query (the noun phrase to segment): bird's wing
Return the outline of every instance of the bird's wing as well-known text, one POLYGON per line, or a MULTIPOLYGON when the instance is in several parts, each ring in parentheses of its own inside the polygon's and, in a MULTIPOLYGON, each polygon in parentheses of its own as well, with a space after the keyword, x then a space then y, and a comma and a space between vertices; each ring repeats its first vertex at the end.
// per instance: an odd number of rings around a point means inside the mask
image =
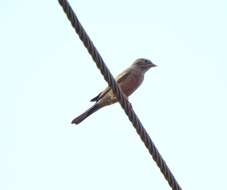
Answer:
MULTIPOLYGON (((116 77, 116 81, 118 84, 127 79, 127 77, 131 74, 131 70, 128 69, 126 70, 120 74, 116 77)), ((111 89, 112 88, 108 87, 103 91, 101 92, 96 96, 89 101, 96 101, 96 102, 101 99, 104 95, 108 93, 111 89)))
POLYGON ((102 93, 101 91, 99 94, 90 100, 90 102, 93 102, 98 101, 99 97, 102 93))
POLYGON ((131 69, 128 69, 124 71, 116 77, 116 80, 118 84, 127 79, 128 77, 131 73, 131 69))
POLYGON ((108 87, 103 91, 101 92, 95 97, 90 100, 92 103, 92 101, 96 101, 96 102, 100 100, 104 95, 110 91, 110 88, 108 87))

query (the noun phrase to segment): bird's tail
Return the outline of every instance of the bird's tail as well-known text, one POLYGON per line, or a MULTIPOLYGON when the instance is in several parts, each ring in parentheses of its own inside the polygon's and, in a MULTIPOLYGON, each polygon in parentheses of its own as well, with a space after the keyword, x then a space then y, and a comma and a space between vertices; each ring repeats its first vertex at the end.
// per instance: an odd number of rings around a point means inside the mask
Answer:
POLYGON ((74 119, 73 119, 71 123, 74 124, 78 124, 88 117, 89 116, 101 108, 101 106, 97 104, 94 105, 86 111, 74 119))

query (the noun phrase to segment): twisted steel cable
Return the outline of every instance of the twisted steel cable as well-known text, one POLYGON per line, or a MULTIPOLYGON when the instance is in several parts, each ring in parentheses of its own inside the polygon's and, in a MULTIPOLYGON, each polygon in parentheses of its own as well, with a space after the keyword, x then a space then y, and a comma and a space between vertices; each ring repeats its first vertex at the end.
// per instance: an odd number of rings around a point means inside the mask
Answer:
POLYGON ((133 110, 130 103, 126 97, 125 97, 112 75, 107 67, 98 51, 91 40, 86 32, 80 23, 76 15, 67 0, 58 0, 64 11, 70 21, 76 32, 91 56, 100 70, 104 78, 118 99, 119 102, 122 107, 142 140, 152 156, 154 160, 160 169, 165 178, 168 182, 170 186, 173 190, 181 190, 181 188, 170 170, 157 149, 155 145, 148 134, 137 116, 133 110))

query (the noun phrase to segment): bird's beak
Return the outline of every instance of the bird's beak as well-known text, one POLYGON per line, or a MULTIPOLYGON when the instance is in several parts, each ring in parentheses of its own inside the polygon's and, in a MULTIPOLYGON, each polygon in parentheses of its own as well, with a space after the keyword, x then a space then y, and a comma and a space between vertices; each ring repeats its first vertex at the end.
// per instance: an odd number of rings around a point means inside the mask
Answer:
POLYGON ((146 65, 148 67, 146 68, 156 67, 158 65, 155 65, 155 64, 151 62, 152 63, 150 63, 146 65))

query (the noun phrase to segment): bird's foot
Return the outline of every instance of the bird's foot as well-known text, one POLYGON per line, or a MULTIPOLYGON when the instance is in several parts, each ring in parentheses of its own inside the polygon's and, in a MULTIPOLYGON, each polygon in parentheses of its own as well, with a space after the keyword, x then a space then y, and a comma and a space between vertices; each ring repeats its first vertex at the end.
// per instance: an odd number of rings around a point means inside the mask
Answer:
POLYGON ((132 111, 133 109, 132 104, 129 102, 127 102, 127 107, 129 111, 132 111))

